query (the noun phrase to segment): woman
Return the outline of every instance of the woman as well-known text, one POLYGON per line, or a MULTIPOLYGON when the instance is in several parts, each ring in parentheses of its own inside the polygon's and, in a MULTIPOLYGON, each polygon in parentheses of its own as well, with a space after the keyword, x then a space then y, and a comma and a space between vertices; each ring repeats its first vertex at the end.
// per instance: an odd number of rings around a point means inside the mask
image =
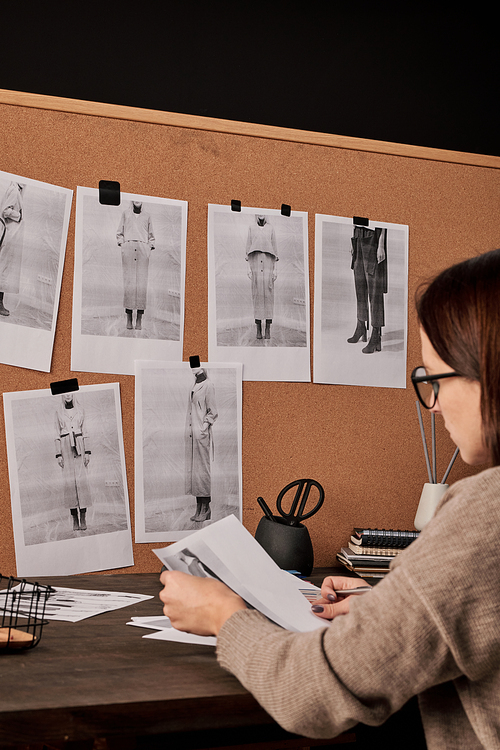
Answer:
POLYGON ((256 334, 256 339, 262 339, 262 321, 265 321, 264 339, 270 339, 270 329, 272 322, 274 310, 274 284, 277 278, 276 265, 278 259, 276 240, 274 229, 267 221, 265 216, 256 214, 254 223, 249 226, 246 250, 246 260, 249 264, 248 276, 252 283, 252 296, 254 311, 254 317, 257 329, 256 334))
POLYGON ((25 185, 21 183, 11 182, 0 204, 0 315, 6 317, 10 315, 10 311, 4 306, 4 293, 18 294, 19 290, 23 245, 24 220, 23 213, 23 198, 25 185))
POLYGON ((360 338, 365 342, 367 338, 367 323, 371 316, 372 332, 369 343, 361 351, 367 355, 381 350, 381 341, 382 329, 385 325, 385 315, 384 294, 388 292, 387 263, 387 230, 379 227, 373 229, 363 226, 355 225, 351 242, 351 268, 354 274, 355 289, 357 306, 357 324, 354 334, 347 339, 347 343, 357 343, 360 338))
POLYGON ((143 209, 142 201, 132 201, 129 208, 123 212, 117 232, 117 242, 122 251, 122 262, 124 293, 124 304, 127 321, 127 329, 133 329, 133 311, 137 310, 135 326, 136 330, 142 330, 142 317, 146 308, 149 262, 155 241, 150 213, 143 209))
POLYGON ((443 497, 434 516, 415 541, 392 563, 391 572, 368 595, 342 598, 337 592, 353 584, 353 578, 327 578, 322 585, 322 598, 312 606, 317 616, 333 621, 330 626, 307 634, 282 631, 255 611, 245 609, 244 601, 218 581, 197 579, 172 572, 162 574, 164 610, 176 628, 218 635, 217 656, 221 665, 235 674, 272 716, 288 730, 312 737, 332 737, 360 723, 379 725, 417 694, 428 748, 500 748, 500 544, 500 360, 500 250, 495 250, 444 270, 418 298, 417 306, 427 384, 412 375, 414 385, 426 406, 444 418, 445 425, 468 465, 489 464, 493 466, 454 484, 443 497))
POLYGON ((56 413, 56 432, 57 436, 55 440, 56 458, 62 470, 63 484, 63 496, 64 506, 69 508, 73 521, 73 531, 87 531, 86 512, 92 501, 87 471, 91 453, 88 437, 84 433, 85 416, 84 411, 77 401, 74 393, 67 393, 62 396, 61 403, 56 413))
POLYGON ((213 453, 213 444, 212 427, 218 415, 215 397, 215 388, 213 382, 208 380, 206 369, 199 367, 192 370, 195 380, 189 394, 186 424, 186 494, 196 496, 197 506, 196 511, 190 520, 200 523, 211 519, 211 450, 213 453))

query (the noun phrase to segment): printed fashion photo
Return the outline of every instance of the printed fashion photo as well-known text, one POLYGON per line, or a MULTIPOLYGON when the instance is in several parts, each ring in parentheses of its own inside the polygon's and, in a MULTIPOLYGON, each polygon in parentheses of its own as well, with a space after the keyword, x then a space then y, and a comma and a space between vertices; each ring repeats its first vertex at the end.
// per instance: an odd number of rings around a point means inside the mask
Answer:
POLYGON ((174 541, 207 524, 231 514, 241 517, 241 365, 212 364, 191 368, 188 363, 136 362, 136 488, 135 493, 136 541, 174 541))
POLYGON ((408 226, 384 222, 368 221, 321 215, 316 215, 314 382, 406 388, 407 287, 408 283, 408 226))
POLYGON ((100 386, 83 386, 79 391, 53 395, 47 390, 4 394, 10 484, 18 569, 23 561, 37 560, 37 570, 42 571, 45 557, 52 570, 55 566, 62 575, 70 568, 75 573, 74 562, 79 559, 85 570, 93 570, 97 560, 113 559, 117 567, 130 558, 123 555, 123 539, 131 541, 128 499, 118 385, 111 384, 100 386))
POLYGON ((3 172, 0 174, 0 362, 49 371, 50 367, 54 331, 56 322, 71 203, 72 191, 3 172))
POLYGON ((209 323, 210 359, 231 360, 244 361, 244 379, 294 379, 294 374, 301 380, 305 375, 304 363, 309 346, 308 313, 307 217, 298 211, 287 217, 276 210, 242 208, 241 212, 231 211, 230 207, 209 205, 209 323), (278 363, 284 356, 287 366, 280 370, 278 363))
POLYGON ((75 254, 75 302, 73 328, 73 357, 75 369, 126 373, 133 374, 133 358, 180 357, 182 352, 187 208, 186 202, 122 193, 120 206, 101 205, 97 190, 78 188, 75 254))

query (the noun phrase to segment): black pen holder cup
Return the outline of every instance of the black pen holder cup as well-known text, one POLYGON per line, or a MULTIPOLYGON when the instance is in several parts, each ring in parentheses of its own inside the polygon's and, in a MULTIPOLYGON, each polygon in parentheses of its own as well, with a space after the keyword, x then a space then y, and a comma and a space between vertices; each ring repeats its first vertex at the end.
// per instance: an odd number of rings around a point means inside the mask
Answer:
POLYGON ((313 568, 314 557, 312 544, 308 529, 302 523, 295 526, 289 525, 283 517, 273 516, 273 521, 264 516, 260 520, 254 537, 279 567, 285 570, 296 570, 302 575, 309 575, 313 568))

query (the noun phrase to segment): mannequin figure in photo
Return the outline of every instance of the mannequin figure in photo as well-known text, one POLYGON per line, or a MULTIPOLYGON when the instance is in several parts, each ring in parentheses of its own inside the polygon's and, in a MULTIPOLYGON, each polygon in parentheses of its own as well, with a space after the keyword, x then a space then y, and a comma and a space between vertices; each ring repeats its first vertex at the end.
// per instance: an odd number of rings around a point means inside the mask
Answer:
POLYGON ((56 437, 55 441, 56 459, 62 470, 64 507, 69 508, 73 521, 73 531, 85 531, 87 527, 86 512, 92 501, 87 469, 90 460, 91 452, 88 437, 84 434, 85 416, 83 408, 78 402, 74 393, 65 393, 61 399, 61 403, 56 412, 56 437))
POLYGON ((264 215, 255 215, 255 221, 249 226, 246 249, 246 260, 249 264, 248 276, 251 281, 254 316, 256 327, 256 339, 262 339, 262 321, 265 321, 264 339, 269 339, 274 310, 274 284, 277 278, 276 263, 278 259, 276 238, 274 229, 264 215))
POLYGON ((202 522, 211 519, 211 460, 213 460, 213 444, 212 427, 218 415, 215 397, 215 388, 213 383, 207 376, 207 371, 199 366, 191 370, 195 379, 189 395, 186 425, 186 494, 196 496, 197 506, 195 515, 191 517, 191 521, 202 522))
POLYGON ((4 304, 4 293, 19 294, 19 289, 22 256, 24 223, 23 210, 23 196, 26 185, 19 183, 11 182, 0 204, 0 315, 6 317, 11 314, 4 304))
POLYGON ((132 201, 128 209, 123 212, 117 232, 117 243, 121 248, 124 291, 124 305, 127 318, 127 329, 133 329, 133 311, 137 310, 135 330, 142 330, 142 317, 146 308, 149 262, 151 253, 154 248, 155 239, 150 214, 143 209, 142 201, 132 201))
POLYGON ((351 269, 353 270, 357 305, 357 324, 354 334, 347 339, 348 343, 357 343, 361 338, 364 343, 367 339, 367 323, 371 317, 372 332, 369 343, 362 349, 363 353, 370 354, 381 350, 381 338, 382 328, 385 324, 384 296, 387 292, 387 230, 380 228, 371 229, 365 226, 355 225, 351 242, 351 269))

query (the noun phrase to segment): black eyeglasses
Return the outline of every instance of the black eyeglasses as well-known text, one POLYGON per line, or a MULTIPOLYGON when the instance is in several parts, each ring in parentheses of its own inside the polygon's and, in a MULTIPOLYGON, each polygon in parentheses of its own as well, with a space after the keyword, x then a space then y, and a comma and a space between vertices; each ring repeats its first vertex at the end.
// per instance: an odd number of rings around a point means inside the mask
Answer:
POLYGON ((462 377, 458 372, 451 372, 440 374, 428 375, 424 366, 417 366, 411 374, 411 380, 420 403, 427 409, 433 408, 437 400, 439 389, 439 380, 444 378, 455 377, 462 377))

